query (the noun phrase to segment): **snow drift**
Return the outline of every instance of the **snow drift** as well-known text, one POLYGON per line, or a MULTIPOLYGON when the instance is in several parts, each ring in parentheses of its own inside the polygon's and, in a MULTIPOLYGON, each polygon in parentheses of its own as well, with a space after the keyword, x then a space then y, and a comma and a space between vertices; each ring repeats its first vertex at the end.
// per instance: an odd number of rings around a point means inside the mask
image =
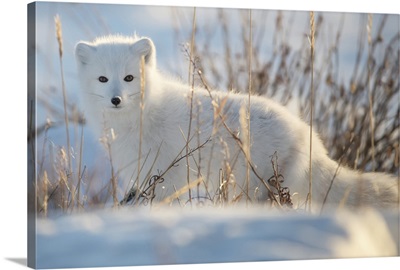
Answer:
POLYGON ((100 267, 146 265, 244 262, 257 261, 350 258, 398 256, 399 224, 398 213, 387 213, 383 215, 375 210, 364 210, 358 213, 343 211, 318 216, 305 213, 282 213, 266 211, 260 208, 226 208, 222 209, 205 207, 198 209, 177 208, 173 207, 156 209, 132 208, 127 207, 119 210, 103 210, 80 214, 64 215, 57 218, 39 219, 37 225, 37 268, 100 267))

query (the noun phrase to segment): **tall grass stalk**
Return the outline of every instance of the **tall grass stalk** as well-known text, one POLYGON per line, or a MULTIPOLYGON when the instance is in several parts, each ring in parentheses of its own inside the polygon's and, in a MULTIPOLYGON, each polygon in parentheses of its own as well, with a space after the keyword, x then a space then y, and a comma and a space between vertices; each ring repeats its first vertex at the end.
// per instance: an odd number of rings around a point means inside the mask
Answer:
POLYGON ((67 106, 67 100, 65 82, 64 76, 63 59, 63 49, 62 28, 61 21, 59 15, 56 15, 54 19, 55 21, 56 31, 56 35, 59 47, 59 59, 61 75, 62 89, 63 100, 64 114, 65 126, 66 130, 67 150, 67 155, 68 155, 67 159, 69 171, 70 174, 72 171, 72 165, 70 159, 70 145, 69 126, 69 122, 67 106))
MULTIPOLYGON (((115 133, 113 128, 107 128, 106 126, 107 120, 103 112, 103 125, 104 123, 103 132, 103 136, 99 139, 100 143, 102 143, 108 155, 108 159, 110 167, 110 175, 111 193, 113 200, 113 207, 118 207, 119 203, 117 196, 118 187, 117 182, 117 177, 114 166, 113 162, 112 149, 112 143, 116 138, 115 133)), ((108 199, 108 195, 106 199, 105 201, 109 200, 108 199)))
MULTIPOLYGON (((193 116, 193 109, 194 87, 194 69, 193 65, 194 61, 194 50, 196 23, 196 7, 194 7, 193 11, 192 26, 192 30, 190 46, 189 61, 189 63, 188 82, 190 86, 190 101, 189 99, 190 105, 190 112, 189 119, 187 136, 186 141, 186 154, 187 176, 187 183, 189 186, 190 182, 190 172, 189 155, 188 155, 190 151, 189 142, 191 139, 191 132, 193 116)), ((188 191, 189 197, 189 201, 191 205, 192 199, 192 195, 191 188, 190 187, 188 191)))
MULTIPOLYGON (((138 189, 139 187, 141 167, 142 145, 143 135, 143 115, 145 104, 144 105, 145 85, 145 61, 144 56, 141 57, 140 74, 140 110, 139 129, 139 133, 138 158, 137 175, 134 187, 135 185, 138 189)), ((138 200, 140 193, 141 192, 137 192, 136 195, 135 201, 139 201, 138 200)))
POLYGON ((83 151, 84 138, 83 127, 82 125, 81 130, 81 137, 80 144, 79 159, 78 170, 78 174, 77 193, 77 205, 79 209, 84 204, 80 201, 81 193, 81 187, 83 175, 82 170, 83 151))
POLYGON ((369 107, 370 127, 371 137, 370 135, 371 143, 371 152, 372 150, 371 157, 371 171, 375 171, 375 133, 375 121, 373 109, 374 103, 373 105, 373 100, 371 82, 372 59, 372 32, 373 20, 373 16, 372 14, 368 14, 367 32, 368 38, 368 59, 367 64, 368 62, 367 73, 367 81, 368 93, 369 107))
MULTIPOLYGON (((248 93, 247 116, 247 135, 246 133, 247 138, 245 147, 247 154, 247 159, 251 161, 251 150, 250 152, 251 147, 250 142, 251 142, 250 127, 250 108, 251 104, 252 84, 252 50, 253 46, 252 39, 253 39, 252 34, 252 10, 249 10, 249 31, 248 54, 248 93)), ((250 171, 250 166, 249 162, 247 162, 246 169, 246 193, 249 194, 250 171)), ((246 196, 246 204, 248 204, 248 200, 249 196, 246 196)))
POLYGON ((112 141, 114 141, 116 137, 113 129, 110 129, 109 133, 104 136, 103 140, 102 140, 108 152, 109 162, 110 162, 111 178, 112 193, 113 201, 113 206, 116 207, 120 204, 119 203, 117 196, 118 185, 117 184, 117 175, 116 175, 113 163, 113 159, 112 155, 111 146, 112 141))
POLYGON ((313 125, 314 95, 314 62, 315 30, 315 26, 314 13, 312 10, 310 13, 310 61, 311 71, 310 102, 310 137, 309 141, 310 145, 309 150, 309 182, 308 205, 310 212, 312 208, 312 136, 313 125))
POLYGON ((49 182, 48 178, 47 173, 48 172, 44 171, 43 176, 43 181, 42 179, 43 185, 43 189, 44 197, 42 205, 43 213, 44 217, 47 217, 48 209, 48 205, 49 197, 48 190, 49 182))
POLYGON ((69 130, 69 120, 67 106, 67 99, 65 83, 64 75, 63 58, 63 47, 62 28, 61 21, 59 15, 56 15, 54 19, 55 20, 56 34, 59 50, 59 58, 62 88, 63 101, 64 117, 67 144, 66 159, 68 170, 63 179, 71 197, 67 205, 68 208, 70 205, 74 206, 75 200, 75 192, 68 185, 68 180, 73 177, 71 157, 71 148, 69 130))

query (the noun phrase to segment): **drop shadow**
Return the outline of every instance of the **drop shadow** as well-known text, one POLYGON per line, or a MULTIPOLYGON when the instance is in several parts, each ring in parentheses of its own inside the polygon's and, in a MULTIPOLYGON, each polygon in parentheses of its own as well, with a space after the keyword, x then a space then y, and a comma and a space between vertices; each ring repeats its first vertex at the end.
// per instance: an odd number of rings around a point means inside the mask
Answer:
POLYGON ((27 266, 27 258, 4 258, 7 260, 23 266, 27 266))

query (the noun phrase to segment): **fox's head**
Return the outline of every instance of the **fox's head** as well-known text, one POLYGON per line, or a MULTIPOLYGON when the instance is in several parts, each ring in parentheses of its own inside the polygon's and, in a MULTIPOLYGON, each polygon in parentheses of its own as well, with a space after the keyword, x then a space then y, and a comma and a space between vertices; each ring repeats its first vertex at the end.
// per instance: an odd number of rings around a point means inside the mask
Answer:
POLYGON ((75 48, 75 55, 80 79, 84 94, 90 96, 90 102, 96 102, 99 109, 106 110, 120 109, 140 99, 141 81, 141 74, 142 58, 146 69, 155 68, 156 63, 155 56, 155 48, 153 42, 147 38, 130 37, 116 36, 114 35, 98 38, 92 42, 79 42, 75 48))

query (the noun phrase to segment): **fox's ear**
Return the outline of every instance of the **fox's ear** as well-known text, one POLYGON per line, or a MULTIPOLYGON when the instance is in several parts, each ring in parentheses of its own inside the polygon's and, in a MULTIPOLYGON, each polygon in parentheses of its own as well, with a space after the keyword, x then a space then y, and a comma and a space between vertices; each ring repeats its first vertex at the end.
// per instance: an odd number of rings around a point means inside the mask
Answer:
POLYGON ((155 47, 152 41, 148 38, 141 38, 131 46, 131 52, 135 54, 139 54, 140 56, 144 56, 145 62, 147 65, 155 67, 156 63, 156 54, 155 47))
POLYGON ((92 58, 92 56, 96 51, 96 47, 95 47, 84 42, 79 42, 75 47, 75 55, 76 59, 79 63, 84 65, 89 63, 92 58))

